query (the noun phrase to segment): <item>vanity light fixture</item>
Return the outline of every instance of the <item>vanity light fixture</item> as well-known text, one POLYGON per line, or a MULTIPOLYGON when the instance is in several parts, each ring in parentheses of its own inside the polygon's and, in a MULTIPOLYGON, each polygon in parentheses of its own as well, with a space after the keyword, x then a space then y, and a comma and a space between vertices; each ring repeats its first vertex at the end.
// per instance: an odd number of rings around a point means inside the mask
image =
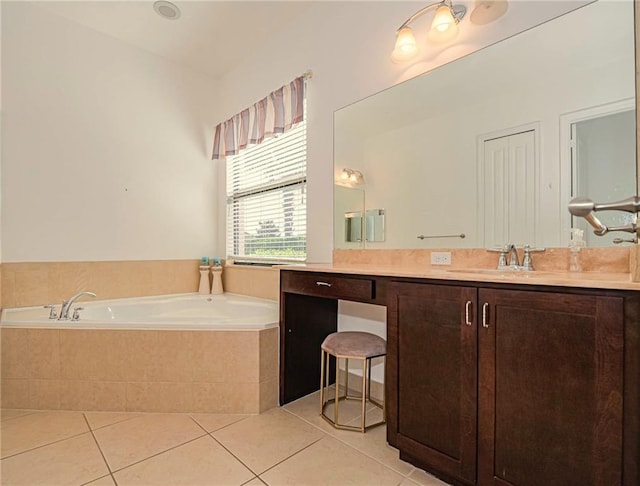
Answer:
POLYGON ((413 58, 417 55, 419 50, 412 30, 408 25, 434 6, 436 9, 429 33, 428 38, 433 42, 439 43, 448 41, 455 37, 459 30, 458 24, 462 19, 466 13, 467 9, 464 5, 453 5, 452 0, 444 0, 427 5, 419 10, 406 20, 396 31, 396 43, 391 57, 394 62, 400 62, 407 61, 413 58))
POLYGON ((343 168, 340 178, 342 181, 347 182, 354 184, 361 184, 364 182, 363 175, 360 171, 348 168, 343 168))

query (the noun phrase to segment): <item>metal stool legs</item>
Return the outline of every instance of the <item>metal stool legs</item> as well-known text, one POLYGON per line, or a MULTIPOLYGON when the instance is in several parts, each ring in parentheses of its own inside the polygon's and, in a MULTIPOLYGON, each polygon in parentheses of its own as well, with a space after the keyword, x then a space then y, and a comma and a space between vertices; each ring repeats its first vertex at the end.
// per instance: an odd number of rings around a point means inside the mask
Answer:
POLYGON ((364 432, 370 428, 385 423, 386 419, 386 412, 384 399, 382 403, 371 399, 371 358, 366 358, 350 356, 335 356, 336 360, 336 376, 334 398, 328 398, 327 396, 330 385, 329 381, 329 353, 321 349, 320 412, 321 416, 336 428, 364 432), (340 402, 346 400, 357 400, 361 401, 361 426, 357 426, 342 424, 339 421, 339 406, 340 402), (349 359, 357 359, 362 361, 362 391, 361 396, 355 396, 349 395, 348 381, 349 359), (366 426, 366 405, 368 401, 382 410, 382 420, 366 426), (345 359, 345 389, 344 396, 340 396, 340 360, 345 359), (333 419, 328 416, 325 411, 326 406, 332 403, 334 404, 333 419))

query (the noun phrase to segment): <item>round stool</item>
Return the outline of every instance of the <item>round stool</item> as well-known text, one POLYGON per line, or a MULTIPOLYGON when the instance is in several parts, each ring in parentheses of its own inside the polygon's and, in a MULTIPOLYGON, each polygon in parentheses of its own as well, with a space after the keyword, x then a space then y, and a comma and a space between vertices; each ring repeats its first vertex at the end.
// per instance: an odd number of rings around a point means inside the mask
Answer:
POLYGON ((384 397, 382 403, 371 399, 371 358, 386 356, 386 341, 377 335, 365 332, 349 332, 335 332, 326 337, 321 346, 320 414, 327 421, 337 428, 363 432, 372 427, 385 423, 385 412, 384 397), (361 427, 339 423, 339 401, 350 400, 361 400, 361 427), (362 360, 362 391, 361 396, 350 396, 348 388, 349 363, 350 359, 362 360), (336 357, 336 377, 334 398, 327 400, 327 391, 329 387, 329 360, 327 354, 336 357), (382 420, 366 426, 366 406, 368 402, 382 409, 382 420), (340 359, 345 359, 345 396, 339 396, 340 382, 340 359), (333 419, 325 414, 325 408, 330 403, 334 403, 333 419))

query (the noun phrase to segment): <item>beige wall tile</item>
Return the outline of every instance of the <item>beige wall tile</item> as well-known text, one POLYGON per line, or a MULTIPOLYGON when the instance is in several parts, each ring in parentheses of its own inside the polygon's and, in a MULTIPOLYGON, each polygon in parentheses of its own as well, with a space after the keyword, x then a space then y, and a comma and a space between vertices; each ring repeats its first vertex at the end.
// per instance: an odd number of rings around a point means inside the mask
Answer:
POLYGON ((157 342, 157 331, 133 330, 125 332, 124 336, 126 343, 125 347, 127 355, 123 361, 125 366, 124 371, 124 377, 126 381, 133 382, 146 382, 151 381, 152 370, 155 365, 153 350, 157 342))
POLYGON ((7 264, 3 264, 2 267, 1 283, 2 291, 1 300, 2 298, 1 305, 2 308, 10 308, 15 307, 15 271, 11 266, 7 264))
POLYGON ((255 414, 260 412, 259 397, 259 385, 255 383, 192 383, 193 405, 193 412, 203 413, 255 414))
POLYGON ((224 382, 226 366, 225 360, 226 344, 224 332, 208 331, 195 331, 193 343, 193 382, 215 383, 224 382))
POLYGON ((93 410, 94 405, 93 388, 93 382, 89 381, 75 381, 63 380, 60 385, 60 410, 72 410, 76 411, 93 410))
POLYGON ((259 331, 252 331, 214 331, 221 334, 226 347, 218 358, 222 358, 225 365, 225 372, 224 381, 228 383, 259 383, 259 331))
POLYGON ((126 411, 126 383, 122 382, 92 382, 93 402, 92 410, 116 412, 117 411, 121 412, 126 411))
POLYGON ((96 361, 93 352, 93 344, 96 338, 96 330, 80 330, 62 329, 59 331, 60 347, 60 375, 62 380, 73 380, 90 381, 95 374, 96 361))
POLYGON ((150 261, 56 262, 43 262, 3 263, 1 272, 2 306, 7 308, 58 303, 81 290, 89 290, 95 292, 99 299, 104 299, 193 292, 197 290, 198 260, 154 260, 150 261))
POLYGON ((28 329, 29 344, 30 378, 35 379, 60 379, 61 375, 60 370, 60 360, 59 331, 56 329, 28 329))
POLYGON ((165 383, 146 382, 142 383, 126 383, 126 411, 167 412, 183 412, 193 410, 192 387, 190 384, 182 383, 165 383))
POLYGON ((156 332, 155 344, 152 349, 140 348, 139 353, 151 353, 152 357, 152 362, 149 372, 148 381, 181 382, 188 382, 192 381, 193 373, 193 333, 186 331, 168 331, 156 332))
POLYGON ((276 380, 279 375, 279 329, 275 327, 269 329, 263 330, 259 332, 259 337, 260 341, 259 352, 260 373, 259 380, 261 382, 268 380, 276 380))
POLYGON ((29 376, 29 368, 28 329, 4 328, 0 330, 1 377, 3 380, 11 378, 17 379, 21 378, 26 380, 29 376))
POLYGON ((91 377, 92 380, 103 381, 125 381, 127 372, 127 358, 129 354, 128 342, 127 338, 129 331, 109 330, 94 331, 89 342, 90 348, 94 361, 91 377))
POLYGON ((32 302, 41 302, 45 303, 50 302, 48 284, 48 271, 45 269, 26 269, 15 272, 15 303, 17 307, 33 305, 32 302))
POLYGON ((225 292, 228 292, 252 296, 260 298, 275 300, 279 300, 279 270, 269 267, 254 267, 235 265, 224 266, 223 277, 223 285, 225 292))
POLYGON ((278 406, 279 402, 279 382, 278 378, 263 381, 260 383, 259 388, 260 405, 259 412, 262 413, 274 407, 278 406))
POLYGON ((25 409, 29 408, 29 380, 25 379, 8 379, 2 378, 0 385, 1 396, 0 400, 2 408, 8 408, 25 409))
POLYGON ((29 408, 36 409, 56 410, 60 408, 60 401, 62 380, 36 380, 34 379, 29 381, 29 408))

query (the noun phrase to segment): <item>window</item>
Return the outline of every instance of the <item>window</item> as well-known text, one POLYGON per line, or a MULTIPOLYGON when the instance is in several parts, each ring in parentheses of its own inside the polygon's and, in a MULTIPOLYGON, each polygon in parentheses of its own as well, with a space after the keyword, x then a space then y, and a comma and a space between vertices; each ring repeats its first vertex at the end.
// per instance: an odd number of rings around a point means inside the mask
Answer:
POLYGON ((306 120, 286 132, 244 149, 237 155, 227 157, 227 257, 242 262, 269 262, 304 261, 306 257, 306 120))

